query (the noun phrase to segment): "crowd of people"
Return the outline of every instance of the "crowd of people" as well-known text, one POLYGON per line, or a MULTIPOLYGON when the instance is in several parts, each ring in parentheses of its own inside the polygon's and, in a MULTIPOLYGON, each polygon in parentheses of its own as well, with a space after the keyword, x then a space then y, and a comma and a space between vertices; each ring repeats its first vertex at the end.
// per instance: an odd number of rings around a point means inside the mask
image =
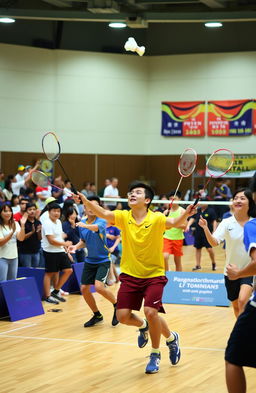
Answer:
MULTIPOLYGON (((209 207, 206 202, 211 198, 200 184, 192 199, 200 198, 198 205, 191 204, 185 209, 180 206, 181 194, 172 191, 160 199, 170 201, 159 205, 155 210, 151 204, 155 194, 149 185, 139 182, 134 183, 130 186, 128 194, 128 209, 122 209, 115 200, 120 198, 117 178, 106 179, 105 186, 98 192, 106 200, 103 207, 93 182, 85 182, 84 187, 77 195, 72 193, 72 184, 68 178, 63 182, 61 176, 54 178, 52 186, 31 188, 30 173, 39 166, 37 162, 35 167, 19 165, 17 174, 5 177, 0 170, 0 281, 15 279, 17 275, 18 264, 25 267, 45 267, 44 283, 45 301, 55 304, 66 301, 62 287, 72 273, 71 263, 84 262, 84 268, 81 281, 81 291, 85 301, 93 314, 91 319, 85 322, 84 327, 91 327, 103 321, 103 317, 90 290, 90 285, 94 284, 96 291, 109 301, 113 306, 112 326, 120 323, 139 327, 138 345, 141 349, 147 344, 150 336, 152 345, 150 356, 145 372, 149 374, 158 372, 161 357, 159 348, 161 334, 165 337, 171 364, 177 364, 180 359, 179 334, 169 329, 165 321, 157 312, 164 312, 161 300, 164 287, 167 281, 165 273, 169 268, 169 257, 173 254, 176 271, 182 271, 181 261, 184 233, 194 225, 196 257, 194 272, 201 269, 201 251, 204 246, 209 254, 212 264, 212 270, 216 270, 215 256, 212 248, 225 241, 226 262, 224 272, 227 295, 232 304, 237 321, 230 339, 226 354, 227 385, 230 393, 234 393, 233 375, 243 388, 246 384, 242 366, 256 367, 254 359, 245 362, 245 355, 238 356, 235 352, 239 346, 233 339, 244 334, 245 324, 254 316, 256 300, 249 300, 253 290, 253 275, 256 271, 255 263, 256 235, 255 204, 251 191, 247 188, 238 189, 232 195, 229 186, 222 181, 217 180, 212 194, 212 200, 220 201, 233 199, 230 207, 217 205, 215 210, 209 207), (113 263, 120 258, 119 244, 122 240, 121 275, 117 272, 113 263), (110 285, 120 280, 121 284, 117 297, 108 288, 106 284, 110 285), (141 309, 143 299, 145 319, 133 312, 141 309)), ((243 343, 248 346, 248 342, 244 338, 243 343)))

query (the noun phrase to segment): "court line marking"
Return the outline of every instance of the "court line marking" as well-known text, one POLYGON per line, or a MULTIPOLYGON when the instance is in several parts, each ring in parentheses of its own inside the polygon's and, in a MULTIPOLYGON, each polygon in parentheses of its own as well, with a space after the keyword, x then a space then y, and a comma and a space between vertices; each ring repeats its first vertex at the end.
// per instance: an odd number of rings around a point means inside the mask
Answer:
POLYGON ((8 331, 0 332, 0 335, 4 335, 3 336, 7 333, 8 333, 19 330, 24 329, 30 327, 36 326, 37 324, 35 323, 33 324, 22 326, 21 327, 9 330, 8 331))
MULTIPOLYGON (((36 340, 46 340, 51 341, 70 342, 78 343, 93 344, 100 344, 117 345, 132 346, 136 346, 137 348, 137 344, 126 343, 122 342, 103 341, 85 340, 71 339, 59 338, 43 337, 21 336, 10 335, 4 334, 6 332, 0 334, 2 337, 19 339, 36 340)), ((225 349, 218 348, 196 347, 181 347, 182 350, 198 350, 207 351, 224 352, 225 349)), ((160 347, 164 347, 166 346, 162 346, 160 347)), ((21 329, 23 328, 18 328, 21 329)))

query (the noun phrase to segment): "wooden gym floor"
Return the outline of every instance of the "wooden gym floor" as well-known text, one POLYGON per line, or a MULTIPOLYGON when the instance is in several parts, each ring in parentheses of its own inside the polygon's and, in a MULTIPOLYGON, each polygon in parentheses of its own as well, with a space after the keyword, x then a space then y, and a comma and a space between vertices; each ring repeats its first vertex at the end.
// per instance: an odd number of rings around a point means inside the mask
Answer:
MULTIPOLYGON (((137 335, 136 328, 119 325, 113 329, 111 322, 113 308, 109 303, 97 294, 95 295, 100 309, 104 316, 104 322, 96 327, 84 329, 83 323, 90 318, 91 314, 81 295, 73 294, 68 297, 66 303, 55 307, 44 303, 45 315, 40 316, 12 323, 5 319, 0 321, 0 393, 26 393, 30 392, 49 393, 91 392, 96 393, 140 393, 144 392, 201 393, 226 393, 224 361, 224 349, 235 319, 231 308, 178 305, 164 305, 167 313, 165 317, 171 329, 180 332, 182 357, 178 366, 171 366, 168 357, 168 351, 163 338, 161 344, 162 358, 160 372, 154 375, 145 375, 144 370, 150 350, 150 345, 142 349, 137 348, 137 335), (62 312, 51 312, 51 308, 61 308, 62 312)), ((194 265, 194 250, 192 246, 185 246, 184 250, 183 265, 185 270, 190 271, 194 265)), ((255 370, 247 368, 246 372, 249 392, 256 392, 255 370)), ((219 246, 216 250, 218 273, 222 273, 224 261, 224 250, 219 246)), ((211 263, 204 249, 202 261, 203 271, 211 271, 211 263)), ((113 285, 110 290, 117 291, 119 285, 113 285)), ((173 262, 170 263, 173 271, 173 262)))

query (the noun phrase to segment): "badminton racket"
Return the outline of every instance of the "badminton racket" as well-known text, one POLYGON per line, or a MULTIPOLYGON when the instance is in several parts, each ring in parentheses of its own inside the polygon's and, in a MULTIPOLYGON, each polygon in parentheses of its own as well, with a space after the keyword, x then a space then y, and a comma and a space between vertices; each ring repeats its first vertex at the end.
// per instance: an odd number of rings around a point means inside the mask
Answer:
POLYGON ((178 191, 183 178, 188 177, 192 174, 196 166, 197 158, 197 154, 195 150, 191 148, 188 148, 184 150, 184 151, 181 155, 179 160, 178 167, 178 171, 181 176, 178 184, 174 194, 171 200, 168 212, 168 215, 174 200, 178 191))
MULTIPOLYGON (((34 170, 31 174, 31 179, 35 185, 45 188, 49 186, 49 185, 58 189, 62 191, 64 191, 63 188, 57 187, 57 186, 50 183, 49 178, 46 174, 40 171, 36 170, 34 170)), ((69 192, 70 196, 74 195, 71 191, 69 192)))
MULTIPOLYGON (((57 161, 63 172, 66 178, 67 179, 71 179, 70 178, 64 168, 59 159, 61 152, 61 146, 59 141, 55 133, 53 132, 48 132, 43 136, 42 141, 42 148, 44 153, 48 160, 52 161, 57 161)), ((71 182, 72 191, 76 194, 77 192, 75 188, 71 182)), ((55 186, 54 184, 54 187, 59 188, 55 186)))
MULTIPOLYGON (((206 182, 203 189, 204 190, 206 189, 211 179, 214 178, 216 179, 224 176, 231 169, 234 162, 234 155, 232 151, 228 149, 222 148, 224 149, 219 149, 213 152, 208 159, 206 163, 206 172, 209 176, 209 178, 206 182)), ((197 204, 200 198, 199 196, 195 201, 194 204, 195 205, 197 204)))

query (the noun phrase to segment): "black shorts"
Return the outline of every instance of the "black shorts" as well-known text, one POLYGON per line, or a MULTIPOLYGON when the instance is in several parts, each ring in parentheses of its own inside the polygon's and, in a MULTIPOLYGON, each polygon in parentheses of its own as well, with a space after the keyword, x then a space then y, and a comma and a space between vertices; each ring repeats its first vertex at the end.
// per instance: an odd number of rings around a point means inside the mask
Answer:
POLYGON ((227 296, 230 301, 234 301, 234 300, 238 299, 241 285, 245 284, 252 287, 253 285, 253 276, 242 278, 235 280, 228 280, 230 279, 226 276, 224 276, 225 280, 225 285, 227 293, 227 296))
POLYGON ((250 300, 246 306, 245 310, 238 318, 229 338, 225 354, 225 360, 232 364, 243 367, 244 366, 256 368, 256 342, 255 338, 256 324, 256 308, 250 304, 250 300))
POLYGON ((45 272, 53 273, 54 272, 58 272, 65 269, 69 269, 71 268, 71 264, 66 253, 64 252, 52 252, 52 253, 44 251, 45 265, 45 272))
POLYGON ((81 284, 84 285, 93 285, 97 279, 97 281, 100 281, 104 283, 105 284, 106 283, 110 267, 110 261, 106 261, 108 262, 105 262, 94 264, 86 262, 85 261, 81 279, 81 284))
POLYGON ((196 249, 200 249, 204 247, 207 248, 212 248, 212 247, 208 242, 205 235, 203 234, 195 234, 194 246, 196 249))

